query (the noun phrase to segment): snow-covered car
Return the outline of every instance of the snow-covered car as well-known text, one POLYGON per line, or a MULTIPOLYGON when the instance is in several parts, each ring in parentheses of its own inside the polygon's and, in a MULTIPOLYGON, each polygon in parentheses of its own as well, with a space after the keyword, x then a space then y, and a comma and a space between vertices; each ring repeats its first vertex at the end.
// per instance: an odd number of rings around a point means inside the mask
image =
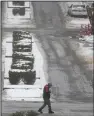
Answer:
POLYGON ((27 43, 31 43, 32 41, 32 40, 27 38, 24 38, 18 42, 27 43))
POLYGON ((31 46, 31 42, 26 42, 20 41, 22 42, 17 42, 16 45, 20 45, 21 47, 21 45, 25 46, 29 45, 27 46, 31 46))
POLYGON ((24 44, 18 43, 14 43, 13 46, 13 48, 21 47, 22 49, 25 48, 30 48, 32 51, 32 44, 28 43, 22 43, 24 44))
POLYGON ((12 64, 20 68, 20 67, 24 66, 28 66, 33 67, 33 61, 30 61, 22 59, 17 59, 12 61, 14 62, 12 64))
POLYGON ((14 47, 13 50, 13 52, 31 52, 33 50, 31 48, 27 48, 23 47, 24 48, 20 47, 14 47))
POLYGON ((14 62, 11 66, 12 69, 33 69, 33 63, 31 62, 30 64, 26 63, 22 64, 23 63, 15 63, 14 65, 14 62))
POLYGON ((86 6, 84 5, 75 5, 73 4, 69 7, 68 12, 69 17, 70 16, 82 18, 87 18, 88 14, 87 13, 86 6))
POLYGON ((14 52, 12 56, 13 60, 17 59, 21 59, 28 60, 34 62, 34 55, 30 52, 14 52))
POLYGON ((15 63, 19 65, 23 65, 28 64, 28 65, 32 63, 33 62, 26 60, 22 59, 18 59, 13 62, 14 63, 15 63))
POLYGON ((12 54, 17 55, 21 56, 19 55, 28 56, 34 57, 32 56, 34 55, 30 52, 16 52, 12 54))
POLYGON ((18 39, 27 38, 32 40, 32 37, 29 32, 21 31, 13 31, 13 37, 15 41, 18 39))
POLYGON ((32 70, 30 69, 13 69, 9 70, 9 80, 11 84, 18 84, 21 78, 22 79, 23 78, 25 84, 33 84, 35 82, 36 76, 36 72, 33 68, 32 70))

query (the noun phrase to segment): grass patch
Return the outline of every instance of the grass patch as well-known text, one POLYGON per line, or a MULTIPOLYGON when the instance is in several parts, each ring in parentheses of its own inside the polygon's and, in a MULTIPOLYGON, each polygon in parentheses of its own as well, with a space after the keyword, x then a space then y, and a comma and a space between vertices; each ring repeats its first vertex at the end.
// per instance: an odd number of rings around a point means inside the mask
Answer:
POLYGON ((38 116, 39 114, 37 112, 33 111, 19 111, 21 112, 17 112, 10 115, 11 116, 38 116))

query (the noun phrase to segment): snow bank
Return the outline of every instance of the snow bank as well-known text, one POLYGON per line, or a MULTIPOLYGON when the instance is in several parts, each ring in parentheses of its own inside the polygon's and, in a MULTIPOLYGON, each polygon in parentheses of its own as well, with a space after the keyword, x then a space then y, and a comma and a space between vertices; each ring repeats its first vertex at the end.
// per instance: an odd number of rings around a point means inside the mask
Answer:
POLYGON ((70 20, 66 22, 66 28, 70 28, 69 29, 71 28, 76 29, 80 29, 81 27, 81 25, 86 25, 90 24, 89 19, 79 18, 72 18, 74 19, 70 19, 70 20))
POLYGON ((7 95, 3 96, 3 100, 14 100, 21 101, 19 100, 32 101, 36 101, 36 97, 37 99, 37 101, 43 101, 42 94, 42 93, 41 89, 37 88, 32 88, 31 90, 30 88, 28 89, 29 88, 25 89, 20 88, 22 89, 18 88, 20 89, 8 89, 4 90, 4 93, 7 95))
POLYGON ((80 47, 78 51, 78 55, 79 54, 83 56, 87 56, 85 57, 89 56, 88 57, 93 55, 93 50, 89 49, 91 48, 85 47, 80 47))
POLYGON ((85 36, 82 37, 82 39, 80 36, 79 40, 83 40, 89 43, 93 44, 94 36, 92 35, 87 36, 89 35, 85 36))
POLYGON ((77 56, 81 59, 84 61, 82 62, 86 62, 88 64, 93 64, 93 51, 90 47, 86 47, 82 46, 85 45, 83 43, 79 43, 80 47, 79 48, 76 52, 77 56))
POLYGON ((92 35, 90 36, 85 36, 85 41, 93 44, 94 36, 92 35))
POLYGON ((78 18, 76 19, 72 19, 70 22, 70 24, 79 25, 86 25, 90 24, 89 19, 86 19, 78 18))

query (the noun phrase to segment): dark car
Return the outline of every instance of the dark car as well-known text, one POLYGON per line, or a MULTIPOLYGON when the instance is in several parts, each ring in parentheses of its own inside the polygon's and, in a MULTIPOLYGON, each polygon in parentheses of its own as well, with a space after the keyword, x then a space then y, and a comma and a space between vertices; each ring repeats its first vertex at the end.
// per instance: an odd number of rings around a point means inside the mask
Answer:
POLYGON ((34 84, 34 83, 36 79, 36 71, 35 70, 27 69, 28 70, 20 69, 13 69, 9 70, 9 80, 11 84, 18 84, 22 78, 24 82, 26 84, 34 84))
POLYGON ((18 7, 20 8, 13 8, 12 13, 13 11, 13 15, 17 15, 17 14, 21 16, 24 16, 25 14, 25 8, 24 7, 22 8, 18 7))
POLYGON ((87 18, 88 15, 87 14, 86 6, 84 5, 73 5, 73 4, 69 7, 68 11, 68 15, 71 16, 81 18, 87 18))

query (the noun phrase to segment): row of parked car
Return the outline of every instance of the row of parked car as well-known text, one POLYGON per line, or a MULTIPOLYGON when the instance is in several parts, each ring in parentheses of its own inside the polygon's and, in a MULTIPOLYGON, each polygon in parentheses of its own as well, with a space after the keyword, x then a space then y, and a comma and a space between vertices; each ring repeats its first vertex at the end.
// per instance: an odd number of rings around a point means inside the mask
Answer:
POLYGON ((11 69, 9 71, 9 80, 11 84, 18 84, 20 80, 24 80, 22 81, 26 84, 33 84, 35 82, 36 76, 36 71, 32 68, 34 68, 34 55, 32 53, 32 39, 31 35, 27 32, 19 31, 14 31, 13 34, 13 42, 12 47, 13 45, 12 49, 13 48, 12 60, 11 69))

